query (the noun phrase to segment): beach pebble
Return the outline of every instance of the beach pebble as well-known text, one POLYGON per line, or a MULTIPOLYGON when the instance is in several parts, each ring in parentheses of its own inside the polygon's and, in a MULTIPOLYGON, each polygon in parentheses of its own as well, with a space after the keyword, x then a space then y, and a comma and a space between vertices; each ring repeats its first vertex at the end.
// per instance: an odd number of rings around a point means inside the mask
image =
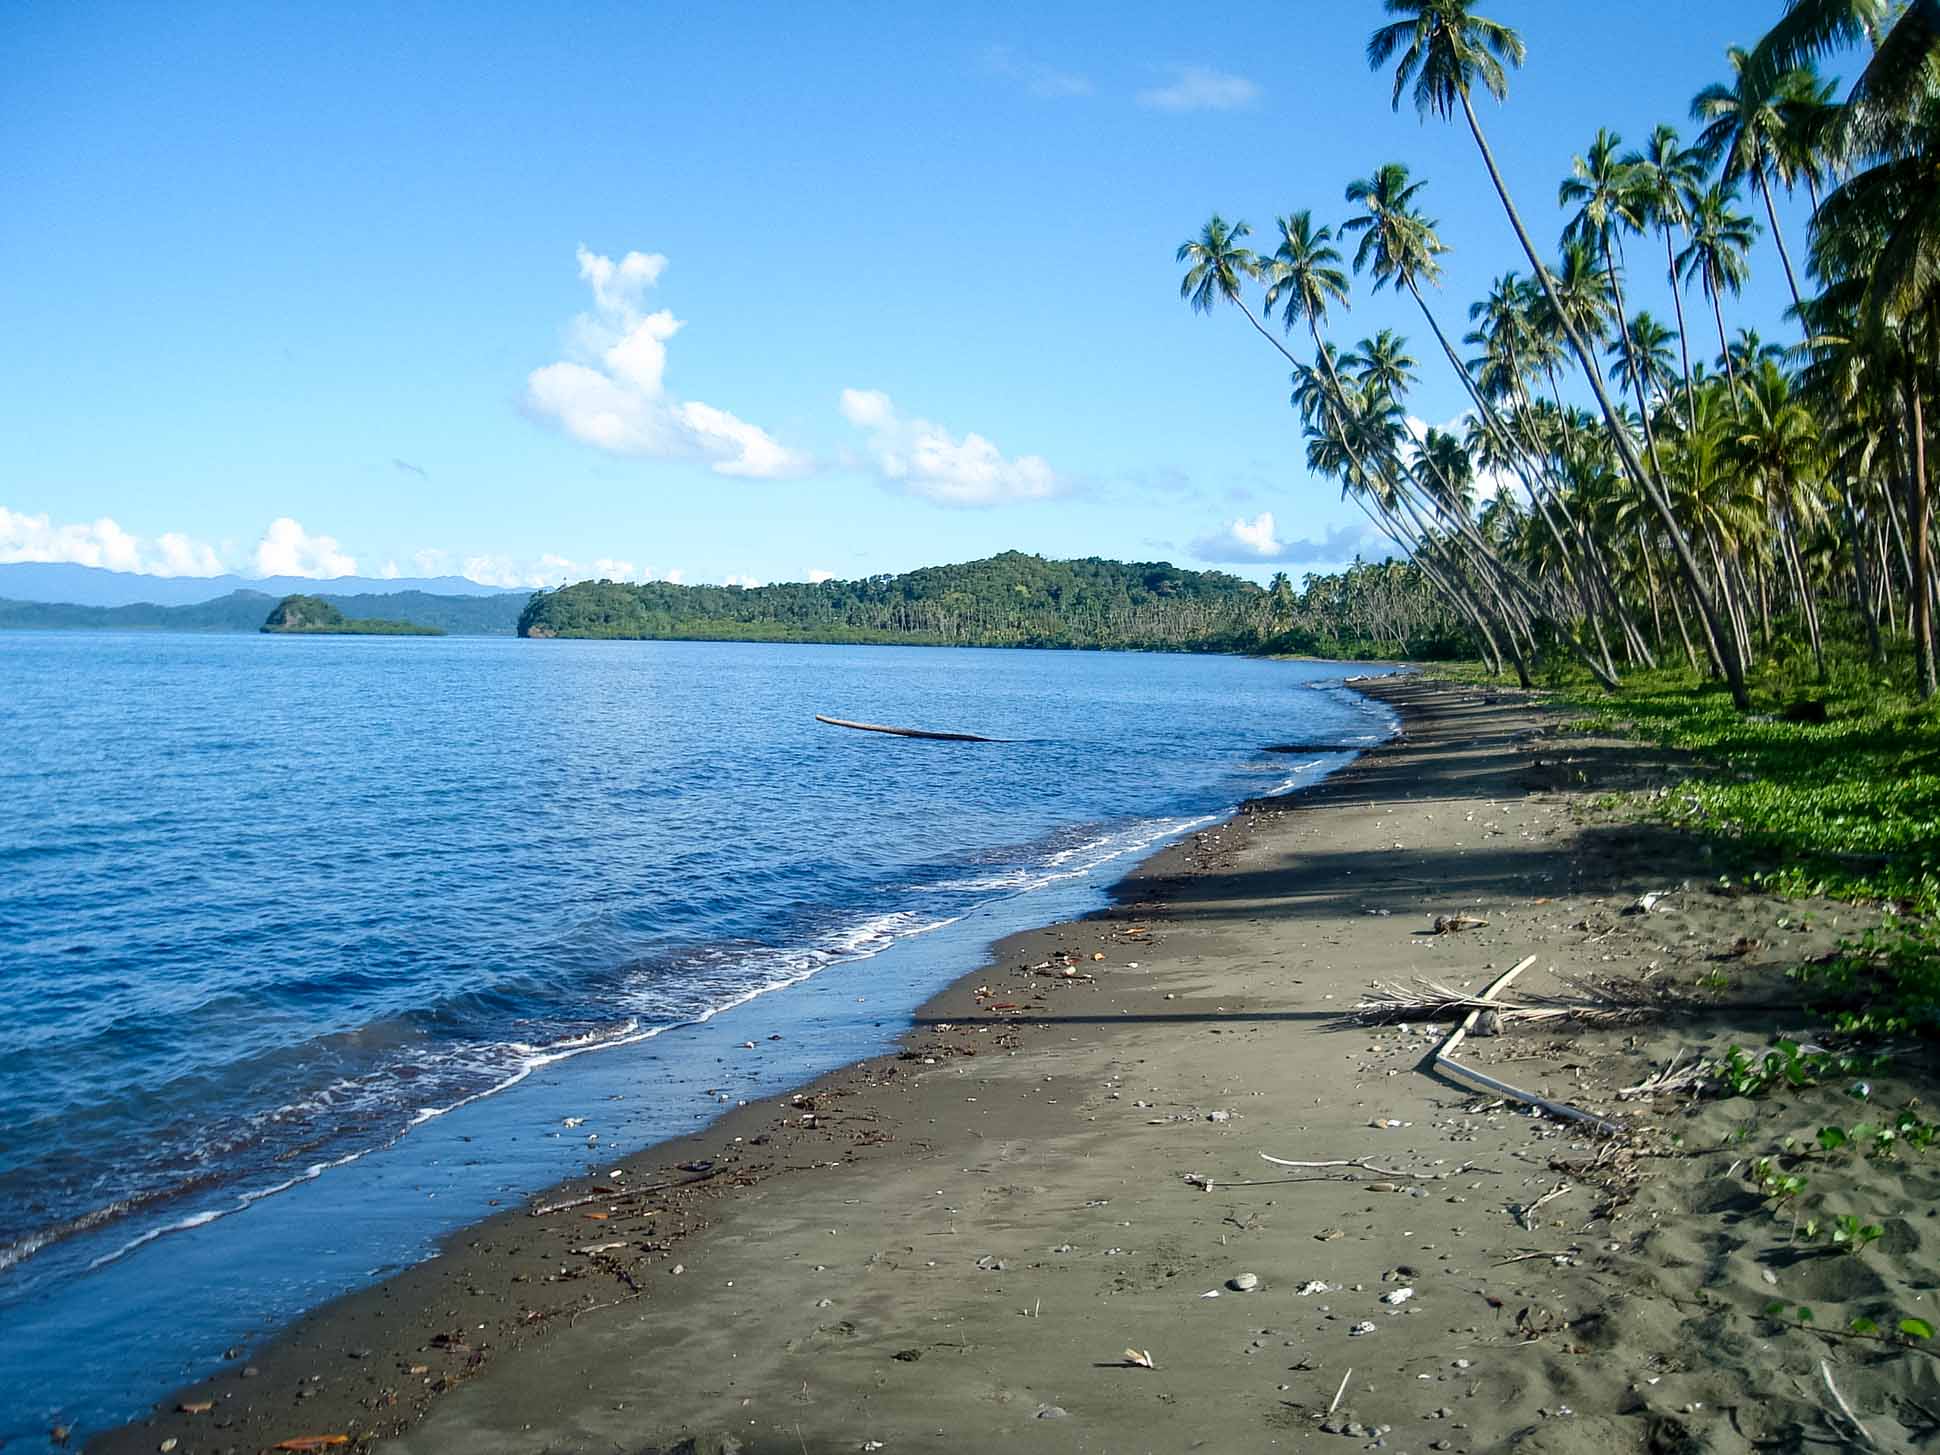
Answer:
POLYGON ((1059 1419, 1068 1418, 1068 1411, 1057 1405, 1046 1405, 1038 1410, 1035 1417, 1039 1419, 1059 1419))
POLYGON ((169 1455, 179 1444, 177 1437, 170 1437, 161 1441, 158 1448, 162 1455, 169 1455))
POLYGON ((1243 1272, 1229 1280, 1227 1286, 1237 1292, 1250 1292, 1256 1290, 1260 1285, 1260 1280, 1257 1274, 1249 1272, 1243 1272))
POLYGON ((1377 1332, 1377 1327, 1372 1321, 1361 1321, 1348 1330, 1351 1337, 1371 1335, 1377 1332))
POLYGON ((1415 1290, 1411 1287, 1403 1287, 1381 1295, 1380 1300, 1384 1305, 1393 1306, 1398 1306, 1410 1300, 1415 1295, 1415 1290))
POLYGON ((1229 1111, 1221 1110, 1216 1110, 1207 1114, 1206 1120, 1215 1123, 1222 1123, 1230 1120, 1232 1115, 1229 1111))

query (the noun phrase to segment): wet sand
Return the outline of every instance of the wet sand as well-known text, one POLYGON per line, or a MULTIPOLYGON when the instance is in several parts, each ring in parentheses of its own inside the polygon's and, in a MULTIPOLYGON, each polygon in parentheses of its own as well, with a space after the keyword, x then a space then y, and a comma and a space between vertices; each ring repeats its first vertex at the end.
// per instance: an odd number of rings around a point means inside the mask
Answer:
POLYGON ((1778 968, 1826 950, 1862 916, 1713 889, 1705 845, 1599 813, 1598 793, 1677 780, 1685 766, 1632 745, 1557 736, 1555 721, 1514 697, 1405 677, 1367 686, 1402 713, 1404 736, 1303 795, 1263 803, 1154 857, 1124 881, 1104 914, 1020 935, 923 1008, 901 1050, 728 1115, 699 1135, 615 1163, 620 1176, 571 1183, 451 1239, 440 1258, 331 1305, 142 1422, 93 1441, 97 1451, 249 1451, 336 1433, 401 1452, 1390 1450, 1732 1450, 1844 1438, 1815 1381, 1828 1358, 1841 1391, 1891 1449, 1940 1398, 1925 1356, 1780 1329, 1760 1313, 1775 1296, 1815 1299, 1821 1319, 1888 1304, 1933 1316, 1932 1179, 1918 1166, 1852 1170, 1890 1232, 1864 1260, 1797 1257, 1743 1176, 1743 1162, 1784 1129, 1832 1114, 1818 1105, 1618 1098, 1675 1053, 1754 1044, 1800 1018, 1778 968), (1520 990, 1614 983, 1676 999, 1673 1013, 1635 1026, 1536 1025, 1470 1043, 1466 1057, 1512 1084, 1625 1121, 1637 1134, 1618 1144, 1447 1081, 1425 1063, 1446 1026, 1351 1027, 1339 1018, 1372 983, 1424 976, 1474 992, 1530 954, 1520 990), (1640 892, 1678 891, 1659 913, 1622 914, 1640 892), (1488 924, 1434 936, 1433 917, 1459 913, 1488 924), (1286 1169, 1261 1158, 1366 1164, 1286 1169))

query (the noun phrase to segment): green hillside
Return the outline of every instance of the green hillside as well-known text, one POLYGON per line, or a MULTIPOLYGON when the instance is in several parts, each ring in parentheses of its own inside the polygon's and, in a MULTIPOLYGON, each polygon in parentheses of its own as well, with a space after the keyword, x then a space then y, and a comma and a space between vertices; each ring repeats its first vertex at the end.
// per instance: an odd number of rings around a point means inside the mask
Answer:
POLYGON ((943 645, 1230 650, 1257 645, 1269 599, 1260 586, 1225 573, 1184 570, 1165 563, 1122 563, 1093 558, 1060 562, 1012 551, 989 559, 850 581, 784 583, 754 588, 586 582, 533 596, 518 622, 521 636, 897 643, 943 645))
POLYGON ((314 595, 297 593, 284 597, 272 609, 260 629, 262 633, 288 635, 436 636, 446 635, 443 629, 390 619, 348 617, 332 603, 314 595))
MULTIPOLYGON (((179 606, 138 605, 101 607, 0 600, 0 628, 160 630, 220 632, 258 632, 278 598, 260 592, 239 590, 205 602, 179 606)), ((398 621, 459 635, 513 635, 527 598, 517 593, 488 596, 446 596, 409 590, 405 592, 318 596, 348 617, 398 621)))

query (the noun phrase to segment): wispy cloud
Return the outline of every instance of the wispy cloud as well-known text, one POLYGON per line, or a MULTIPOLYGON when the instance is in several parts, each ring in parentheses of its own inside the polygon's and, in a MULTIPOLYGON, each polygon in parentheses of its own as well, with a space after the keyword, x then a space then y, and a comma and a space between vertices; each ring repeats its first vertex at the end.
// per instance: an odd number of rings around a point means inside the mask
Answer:
POLYGON ((1352 525, 1328 529, 1321 538, 1280 539, 1278 525, 1272 511, 1261 511, 1254 519, 1236 518, 1217 531, 1193 541, 1192 552, 1200 560, 1217 563, 1266 563, 1285 562, 1328 564, 1349 561, 1363 545, 1367 534, 1366 526, 1352 525))
POLYGON ((830 570, 817 568, 809 571, 806 578, 809 584, 818 584, 836 579, 836 573, 830 570))
POLYGON ((972 432, 959 438, 932 421, 900 415, 888 394, 874 390, 844 389, 840 398, 840 408, 848 422, 867 433, 870 460, 883 481, 906 493, 946 505, 970 507, 1043 500, 1063 492, 1066 483, 1040 455, 1007 457, 989 439, 972 432))
POLYGON ((149 540, 129 532, 108 516, 89 522, 55 524, 49 514, 29 515, 0 507, 0 562, 68 563, 157 576, 205 576, 218 574, 224 569, 215 548, 179 532, 167 532, 149 540))
MULTIPOLYGON (((607 558, 575 559, 552 552, 535 557, 515 557, 503 554, 477 554, 464 557, 458 566, 459 574, 480 584, 510 588, 548 588, 588 580, 605 580, 633 583, 659 580, 679 584, 685 574, 679 569, 663 571, 625 559, 607 558)), ((425 574, 439 574, 451 569, 450 558, 441 551, 419 552, 415 559, 425 574)))
POLYGON ((773 480, 801 475, 814 468, 811 458, 782 445, 760 428, 717 406, 674 398, 664 386, 668 342, 686 325, 667 309, 645 312, 645 300, 669 262, 664 255, 629 252, 618 260, 578 248, 579 277, 591 287, 594 310, 575 319, 573 351, 578 357, 539 367, 528 376, 526 403, 533 414, 554 423, 574 437, 612 454, 664 458, 706 458, 715 474, 773 480))
POLYGON ((1063 70, 1015 55, 1007 46, 993 46, 984 53, 984 64, 986 71, 1018 86, 1032 96, 1045 100, 1067 99, 1092 95, 1095 89, 1092 79, 1080 72, 1063 70))
POLYGON ((394 468, 401 472, 411 474, 425 479, 429 478, 428 472, 421 466, 398 457, 393 457, 391 461, 394 468))
POLYGON ((1261 87, 1247 78, 1208 67, 1195 65, 1178 67, 1170 83, 1140 91, 1137 96, 1138 104, 1149 109, 1180 113, 1207 110, 1234 110, 1252 107, 1261 96, 1261 87))

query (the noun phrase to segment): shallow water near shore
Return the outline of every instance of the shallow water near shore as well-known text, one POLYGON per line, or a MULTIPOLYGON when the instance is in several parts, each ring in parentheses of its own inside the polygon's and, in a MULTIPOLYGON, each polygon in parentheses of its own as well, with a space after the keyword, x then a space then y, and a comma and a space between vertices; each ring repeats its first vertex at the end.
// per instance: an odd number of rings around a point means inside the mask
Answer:
POLYGON ((1348 761, 1352 752, 1268 754, 1269 743, 1368 744, 1388 735, 1389 712, 1338 686, 1342 666, 1150 655, 704 644, 2 634, 0 716, 0 1056, 0 1437, 119 1418, 319 1301, 427 1255, 440 1235, 607 1156, 691 1129, 734 1100, 768 1093, 885 1045, 918 1003, 1008 931, 1083 911, 1143 852, 1251 796, 1290 790, 1348 761), (817 725, 814 712, 990 734, 1006 744, 930 744, 817 725))

